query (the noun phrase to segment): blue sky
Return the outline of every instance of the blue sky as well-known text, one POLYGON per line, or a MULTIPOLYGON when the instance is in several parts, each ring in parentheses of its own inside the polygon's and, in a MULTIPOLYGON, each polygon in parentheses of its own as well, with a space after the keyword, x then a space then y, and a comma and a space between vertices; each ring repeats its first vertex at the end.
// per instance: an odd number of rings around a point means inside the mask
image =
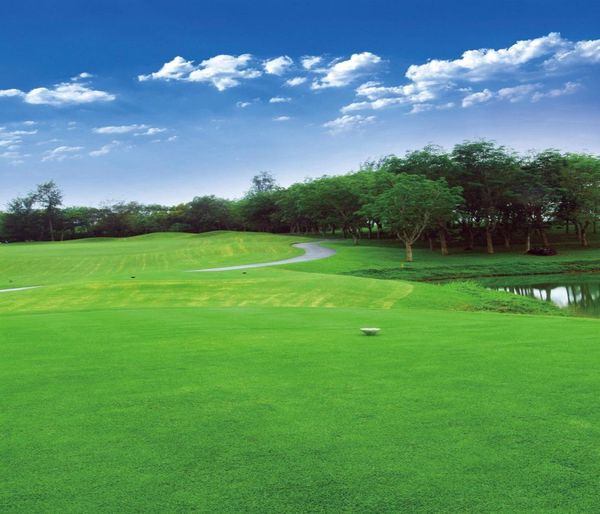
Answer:
POLYGON ((171 204, 207 194, 238 198, 248 187, 251 177, 261 170, 271 171, 284 186, 307 177, 350 171, 369 159, 437 143, 449 147, 465 139, 487 137, 522 151, 552 147, 600 154, 600 5, 591 1, 369 1, 213 1, 20 1, 3 6, 0 26, 0 206, 44 180, 55 179, 64 190, 67 205, 126 200, 171 204))

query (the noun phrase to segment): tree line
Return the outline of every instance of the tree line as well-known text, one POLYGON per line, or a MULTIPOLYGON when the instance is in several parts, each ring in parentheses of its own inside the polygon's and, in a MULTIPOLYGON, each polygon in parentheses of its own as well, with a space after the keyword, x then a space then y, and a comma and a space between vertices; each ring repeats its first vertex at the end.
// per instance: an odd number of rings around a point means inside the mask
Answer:
POLYGON ((357 242, 362 238, 395 237, 405 244, 407 260, 412 260, 412 246, 420 240, 439 245, 442 254, 447 255, 450 241, 471 250, 480 243, 491 254, 499 243, 508 248, 516 242, 524 243, 526 252, 530 250, 534 241, 545 248, 550 246, 549 231, 557 225, 574 234, 582 246, 588 246, 588 234, 600 217, 600 158, 591 154, 567 153, 552 149, 521 155, 491 141, 479 140, 456 144, 450 153, 433 144, 401 156, 392 155, 362 165, 359 170, 344 175, 319 177, 283 188, 278 185, 271 174, 264 172, 253 177, 252 187, 242 199, 230 200, 209 196, 195 197, 192 201, 174 206, 146 205, 133 202, 95 207, 62 207, 62 191, 52 182, 41 184, 29 196, 14 198, 0 216, 0 239, 8 241, 52 240, 102 236, 122 237, 160 231, 203 232, 217 230, 243 230, 313 234, 340 234, 357 242))

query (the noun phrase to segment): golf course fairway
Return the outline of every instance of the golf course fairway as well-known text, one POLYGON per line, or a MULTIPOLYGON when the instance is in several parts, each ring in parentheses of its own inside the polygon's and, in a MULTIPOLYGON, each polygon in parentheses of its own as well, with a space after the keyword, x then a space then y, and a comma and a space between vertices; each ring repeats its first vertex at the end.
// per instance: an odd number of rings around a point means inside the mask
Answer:
MULTIPOLYGON (((539 262, 515 253, 444 260, 426 250, 416 250, 414 265, 402 268, 402 250, 392 243, 324 243, 338 252, 324 260, 275 267, 191 274, 187 270, 284 260, 303 254, 291 244, 318 240, 306 237, 251 233, 219 232, 198 235, 167 233, 128 238, 0 245, 0 289, 43 286, 0 295, 1 449, 0 511, 9 513, 130 512, 292 513, 297 512, 545 512, 597 512, 600 481, 600 319, 574 317, 545 303, 462 283, 439 285, 411 281, 370 278, 364 270, 405 269, 407 278, 457 266, 525 268, 539 262), (363 337, 360 327, 381 327, 377 337, 363 337)), ((548 262, 555 267, 569 259, 590 262, 600 257, 598 250, 586 250, 548 262)))

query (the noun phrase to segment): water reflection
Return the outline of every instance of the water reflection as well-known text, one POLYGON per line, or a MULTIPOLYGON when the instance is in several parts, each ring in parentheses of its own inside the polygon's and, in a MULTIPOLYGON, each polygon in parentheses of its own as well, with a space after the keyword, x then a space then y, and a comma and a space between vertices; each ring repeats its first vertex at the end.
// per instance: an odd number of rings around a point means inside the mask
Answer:
POLYGON ((512 293, 536 298, 543 301, 551 302, 562 308, 569 308, 588 315, 600 316, 600 278, 595 281, 587 281, 579 283, 552 283, 521 285, 514 285, 496 286, 495 289, 506 291, 512 293))

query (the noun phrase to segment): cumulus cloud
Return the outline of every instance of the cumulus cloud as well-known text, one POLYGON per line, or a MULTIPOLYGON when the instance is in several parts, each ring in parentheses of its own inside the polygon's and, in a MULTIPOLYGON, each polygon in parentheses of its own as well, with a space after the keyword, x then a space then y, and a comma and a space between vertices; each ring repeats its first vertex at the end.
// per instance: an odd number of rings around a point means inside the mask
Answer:
POLYGON ((464 97, 462 101, 462 107, 466 108, 476 104, 487 102, 494 97, 494 93, 488 89, 484 89, 483 91, 472 93, 464 97))
POLYGON ((323 127, 328 129, 330 133, 335 134, 343 132, 347 132, 373 123, 376 120, 375 116, 349 115, 344 115, 333 120, 327 122, 323 124, 323 127))
POLYGON ((298 77, 294 77, 287 80, 286 80, 285 84, 293 87, 298 86, 306 82, 308 78, 299 76, 298 77))
POLYGON ((291 102, 292 99, 289 97, 285 97, 277 96, 269 99, 269 103, 286 103, 291 102))
POLYGON ((74 159, 80 157, 79 152, 83 150, 83 147, 79 146, 60 146, 52 150, 46 151, 42 159, 42 162, 53 161, 60 162, 69 159, 74 159))
POLYGON ((365 74, 374 70, 377 65, 381 63, 382 59, 378 56, 370 52, 363 52, 358 54, 354 54, 347 60, 339 61, 332 63, 329 67, 315 71, 323 74, 322 78, 313 81, 312 85, 312 89, 320 89, 346 86, 365 74))
POLYGON ((304 56, 301 60, 302 67, 308 70, 312 69, 312 68, 321 63, 323 57, 319 56, 304 56))
POLYGON ((11 89, 8 89, 0 90, 0 97, 16 97, 16 96, 20 97, 24 97, 26 93, 18 89, 13 89, 15 88, 11 89))
POLYGON ((35 88, 27 92, 16 89, 12 89, 0 90, 0 97, 21 97, 25 103, 36 105, 48 105, 57 106, 83 104, 99 102, 109 102, 115 100, 116 96, 105 91, 93 89, 87 84, 74 81, 56 84, 51 88, 41 87, 35 88))
POLYGON ((293 60, 287 56, 281 56, 276 58, 270 59, 263 62, 263 66, 266 73, 269 74, 280 76, 286 73, 293 64, 293 60))
POLYGON ((286 121, 288 121, 292 118, 288 116, 278 116, 273 118, 273 121, 281 122, 286 121))
POLYGON ((565 47, 560 50, 551 58, 544 63, 547 68, 554 69, 567 65, 591 63, 600 63, 600 39, 596 40, 589 40, 579 41, 574 43, 570 42, 566 42, 565 47))
POLYGON ((494 100, 514 102, 525 100, 536 101, 542 98, 558 97, 576 90, 577 86, 541 91, 540 76, 547 76, 549 70, 566 72, 571 65, 595 64, 600 63, 600 40, 572 41, 564 38, 558 33, 551 33, 545 36, 519 41, 505 48, 468 50, 456 59, 433 59, 423 64, 414 64, 408 67, 405 76, 409 81, 404 85, 388 86, 370 80, 356 89, 357 100, 341 108, 342 112, 380 109, 400 105, 411 107, 411 112, 421 112, 459 101, 464 108, 494 100), (508 80, 514 80, 516 85, 495 90, 491 86, 508 80), (479 83, 478 92, 472 89, 479 83))
POLYGON ((236 106, 240 108, 244 108, 248 107, 252 105, 252 102, 248 101, 238 101, 237 103, 236 101, 236 106))
POLYGON ((146 75, 139 75, 137 79, 141 81, 154 80, 175 80, 191 82, 202 82, 212 84, 217 90, 222 91, 238 85, 242 79, 251 79, 259 77, 262 73, 256 69, 249 66, 253 59, 252 54, 244 54, 237 56, 223 54, 201 61, 199 65, 178 56, 164 65, 156 72, 146 75))
POLYGON ((428 102, 434 99, 435 95, 431 91, 418 89, 414 84, 410 84, 402 86, 382 86, 379 82, 370 81, 359 86, 356 90, 357 97, 363 97, 367 99, 352 103, 341 108, 342 113, 371 109, 377 110, 399 105, 413 105, 428 102))
POLYGON ((182 56, 177 56, 170 61, 166 63, 156 72, 146 75, 138 75, 138 81, 155 80, 184 80, 195 68, 192 61, 186 61, 182 56))

